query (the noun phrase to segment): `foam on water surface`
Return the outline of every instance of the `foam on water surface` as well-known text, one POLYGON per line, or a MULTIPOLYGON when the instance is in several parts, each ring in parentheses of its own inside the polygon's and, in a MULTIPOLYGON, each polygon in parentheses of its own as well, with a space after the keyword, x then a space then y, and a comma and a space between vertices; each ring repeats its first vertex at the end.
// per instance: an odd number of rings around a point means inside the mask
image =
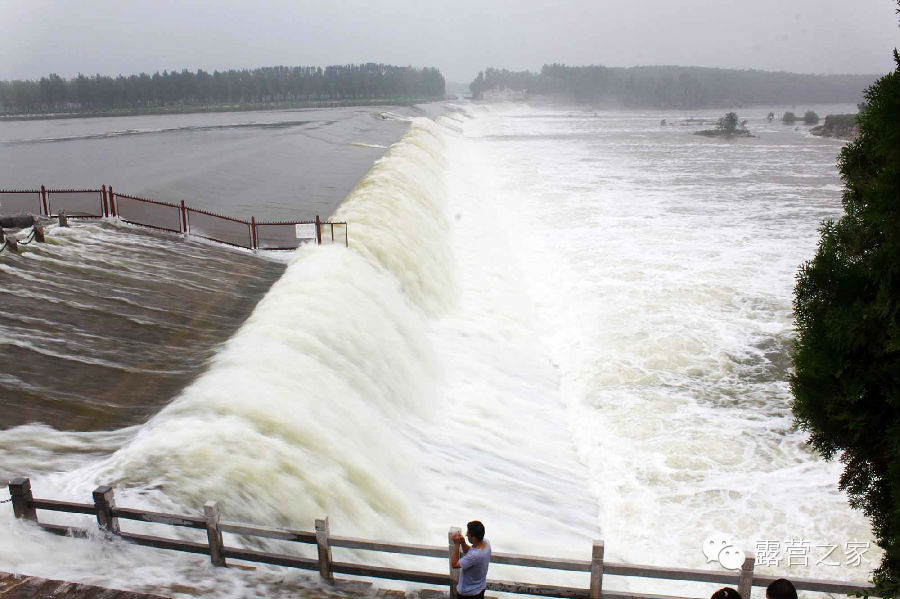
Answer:
POLYGON ((699 139, 682 130, 659 131, 655 114, 619 113, 561 123, 552 111, 518 109, 515 115, 496 113, 478 120, 466 131, 479 140, 493 173, 486 176, 517 256, 524 262, 528 294, 535 302, 541 336, 560 375, 560 387, 579 454, 590 470, 590 486, 599 506, 599 521, 609 556, 633 562, 700 567, 707 561, 698 549, 705 537, 724 535, 753 556, 757 542, 775 541, 783 548, 779 566, 765 564, 760 570, 792 576, 866 580, 867 565, 853 566, 844 556, 845 543, 859 541, 873 546, 865 556, 877 564, 878 555, 864 517, 849 508, 836 486, 840 465, 824 463, 804 445, 805 435, 792 430, 787 379, 792 328, 791 303, 794 272, 814 251, 819 220, 840 215, 834 160, 839 144, 776 131, 747 142, 725 144, 699 139), (832 544, 838 547, 840 567, 816 563, 832 544), (789 567, 785 549, 791 541, 803 543, 789 567), (594 132, 572 142, 572 130, 594 132))
MULTIPOLYGON (((380 159, 334 215, 349 222, 350 247, 302 247, 239 331, 214 354, 204 373, 145 425, 115 433, 71 434, 25 427, 0 432, 0 449, 33 444, 15 466, 34 469, 36 495, 85 501, 96 484, 114 483, 120 505, 194 512, 209 498, 219 501, 227 519, 310 529, 313 519, 327 513, 336 534, 443 545, 448 526, 482 518, 495 550, 588 559, 592 539, 603 538, 609 559, 673 566, 704 567, 701 543, 711 535, 726 536, 749 552, 760 539, 802 539, 814 544, 872 541, 865 522, 836 490, 838 466, 821 463, 791 428, 787 374, 793 272, 814 249, 818 221, 839 214, 839 184, 832 164, 839 145, 771 127, 756 140, 729 145, 692 136, 682 128, 659 129, 659 114, 559 111, 517 107, 412 122, 409 133, 380 159)), ((262 568, 255 573, 212 572, 201 557, 159 553, 158 565, 122 571, 129 559, 146 564, 147 548, 108 552, 102 542, 50 539, 0 513, 0 562, 6 569, 142 588, 189 582, 201 594, 285 593, 282 570, 262 568), (108 555, 100 567, 91 556, 108 555)), ((816 566, 764 570, 798 576, 865 579, 866 568, 816 566)), ((539 580, 586 585, 585 575, 539 573, 539 580)), ((523 573, 496 568, 496 578, 521 578, 523 573)), ((421 567, 444 572, 445 564, 424 559, 421 567)), ((667 582, 631 588, 672 589, 667 582)))

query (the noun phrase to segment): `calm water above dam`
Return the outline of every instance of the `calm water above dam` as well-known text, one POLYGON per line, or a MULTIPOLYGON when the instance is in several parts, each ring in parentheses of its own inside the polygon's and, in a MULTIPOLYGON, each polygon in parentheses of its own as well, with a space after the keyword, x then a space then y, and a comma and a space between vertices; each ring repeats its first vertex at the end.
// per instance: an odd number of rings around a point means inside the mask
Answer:
POLYGON ((329 215, 390 143, 397 141, 409 124, 401 119, 441 110, 424 104, 421 108, 381 106, 251 112, 209 113, 0 122, 0 187, 5 188, 97 188, 106 183, 120 192, 170 202, 186 201, 190 205, 232 216, 272 219, 307 219, 329 215))
MULTIPOLYGON (((219 500, 226 519, 309 529, 315 517, 328 513, 335 534, 434 544, 445 543, 447 527, 477 516, 485 522, 495 551, 588 559, 592 538, 605 539, 608 560, 710 569, 700 547, 709 536, 726 537, 752 555, 758 542, 808 543, 808 565, 774 563, 759 570, 791 576, 866 580, 868 563, 851 564, 843 543, 872 541, 867 524, 836 490, 839 465, 822 463, 791 428, 788 384, 792 286, 797 266, 813 254, 820 220, 839 216, 841 183, 833 166, 842 143, 764 119, 791 107, 744 109, 754 138, 726 141, 693 136, 688 117, 715 119, 722 113, 604 112, 513 105, 463 106, 462 112, 408 123, 352 114, 330 126, 354 131, 332 139, 343 154, 371 152, 367 175, 333 214, 350 223, 350 247, 304 247, 279 262, 111 225, 77 225, 48 250, 0 262, 3 292, 16 297, 0 311, 6 348, 2 381, 21 379, 12 359, 30 343, 46 347, 47 387, 64 383, 52 371, 75 351, 126 366, 128 360, 100 342, 108 325, 88 315, 134 304, 134 317, 109 330, 147 358, 136 366, 146 386, 170 376, 160 364, 173 359, 192 372, 152 409, 123 411, 122 426, 66 426, 66 414, 79 415, 76 399, 54 399, 0 431, 0 475, 31 474, 37 495, 86 501, 97 483, 114 484, 120 505, 196 513, 207 499, 219 500), (26 313, 29 297, 55 298, 84 312, 70 344, 54 338, 51 326, 26 313), (104 274, 91 294, 98 253, 114 261, 116 242, 133 249, 121 280, 104 274), (386 130, 367 137, 358 120, 410 129, 369 171, 371 162, 392 143, 386 130), (161 296, 145 303, 133 272, 161 296), (828 545, 839 546, 829 565, 815 563, 828 545), (187 267, 191 275, 177 285, 161 285, 187 267), (62 258, 84 264, 57 276, 62 258)), ((38 141, 43 132, 0 135, 0 151, 25 170, 42 148, 101 148, 122 179, 107 179, 98 166, 84 181, 161 199, 206 199, 226 214, 279 213, 307 169, 288 152, 317 135, 311 125, 218 128, 206 122, 236 115, 203 115, 198 123, 163 132, 91 137, 97 127, 84 123, 69 142, 38 141), (261 196, 200 193, 216 178, 281 186, 261 196), (165 173, 196 154, 197 172, 165 173), (142 153, 150 157, 147 174, 125 163, 142 153)), ((0 569, 148 590, 183 589, 205 596, 289 596, 296 581, 277 568, 210 571, 205 558, 130 547, 108 554, 100 542, 55 538, 25 528, 0 509, 0 569)), ((9 186, 70 183, 13 169, 9 186)), ((628 588, 705 595, 713 590, 660 582, 628 588)), ((541 580, 584 586, 583 575, 562 573, 541 580)), ((852 107, 811 107, 821 114, 852 111, 852 107)), ((284 217, 309 215, 300 204, 284 217)), ((519 576, 497 567, 498 579, 519 576)), ((67 376, 88 378, 77 365, 67 376)), ((864 557, 878 563, 874 545, 864 557)))
MULTIPOLYGON (((10 365, 0 373, 0 420, 4 428, 37 421, 65 430, 106 430, 143 422, 184 387, 239 325, 284 269, 284 255, 261 258, 207 243, 187 242, 132 227, 82 222, 16 261, 5 257, 0 267, 0 363, 10 365)), ((0 188, 95 188, 109 183, 122 192, 174 203, 186 198, 189 205, 233 216, 278 219, 327 217, 390 144, 399 139, 409 126, 405 116, 437 108, 357 107, 334 109, 0 122, 0 188)))

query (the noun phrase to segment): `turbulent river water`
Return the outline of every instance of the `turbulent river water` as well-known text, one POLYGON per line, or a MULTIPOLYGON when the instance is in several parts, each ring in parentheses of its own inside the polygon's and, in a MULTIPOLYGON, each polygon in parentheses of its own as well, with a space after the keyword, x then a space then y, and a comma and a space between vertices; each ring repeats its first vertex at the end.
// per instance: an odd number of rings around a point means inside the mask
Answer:
MULTIPOLYGON (((445 543, 447 527, 477 517, 485 521, 495 551, 588 559, 592 539, 605 539, 607 559, 664 566, 711 567, 700 547, 709 536, 727 539, 750 555, 770 559, 758 571, 792 576, 864 580, 878 557, 873 547, 854 558, 872 538, 867 523, 836 489, 840 466, 820 461, 791 427, 788 385, 792 285, 797 266, 814 252, 819 222, 840 215, 840 181, 833 166, 842 143, 764 119, 770 108, 745 109, 754 138, 725 141, 691 135, 708 113, 602 112, 511 104, 461 107, 443 116, 413 118, 405 135, 384 154, 338 207, 333 217, 350 222, 350 247, 304 247, 272 266, 272 260, 157 236, 110 224, 49 231, 65 256, 34 252, 29 262, 0 256, 5 294, 18 298, 2 305, 3 346, 51 344, 50 324, 36 323, 44 341, 24 340, 29 294, 69 296, 43 269, 55 260, 87 258, 89 244, 153 245, 153 254, 133 256, 127 267, 156 280, 178 277, 179 260, 194 256, 191 278, 159 303, 190 296, 200 319, 161 318, 167 344, 184 337, 186 360, 171 348, 168 356, 192 375, 143 418, 121 427, 64 426, 65 414, 80 408, 48 405, 26 419, 0 429, 0 476, 30 475, 37 496, 86 501, 97 484, 113 484, 120 505, 196 513, 209 498, 219 502, 227 519, 309 529, 314 518, 327 513, 337 534, 433 544, 445 543), (234 315, 223 325, 213 304, 220 286, 234 315), (239 255, 237 268, 225 267, 226 254, 239 255)), ((276 568, 212 570, 205 558, 47 535, 12 519, 11 510, 0 510, 0 569, 122 587, 214 596, 290 595, 305 582, 276 568)), ((708 595, 712 588, 611 579, 604 587, 708 595)), ((118 282, 102 279, 101 291, 79 300, 85 312, 119 306, 118 282)), ((539 573, 531 579, 585 585, 584 575, 539 573)), ((77 331, 112 355, 115 348, 91 339, 107 334, 86 320, 77 331)), ((446 564, 397 558, 387 563, 445 571, 446 564)), ((18 381, 14 352, 5 353, 2 375, 18 381)), ((289 146, 291 128, 263 130, 289 146)), ((90 281, 96 272, 87 266, 66 276, 90 281)), ((164 375, 156 365, 140 373, 148 382, 164 375)), ((497 578, 524 578, 526 574, 495 568, 497 578)), ((138 344, 127 327, 111 337, 138 344)), ((47 378, 53 379, 54 353, 47 351, 47 378)), ((851 107, 815 107, 822 115, 851 107)), ((47 514, 48 521, 87 522, 47 514)), ((259 211, 278 209, 258 198, 259 211)))

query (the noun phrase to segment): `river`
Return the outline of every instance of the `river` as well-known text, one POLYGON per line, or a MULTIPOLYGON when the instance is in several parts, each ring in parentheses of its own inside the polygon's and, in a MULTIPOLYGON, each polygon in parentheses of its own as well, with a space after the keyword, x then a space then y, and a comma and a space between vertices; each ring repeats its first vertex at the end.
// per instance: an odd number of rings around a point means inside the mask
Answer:
MULTIPOLYGON (((701 546, 709 537, 726 539, 763 563, 758 570, 798 577, 864 580, 878 558, 867 523, 836 489, 840 465, 820 461, 790 424, 791 291, 797 267, 814 253, 820 220, 839 217, 841 183, 834 166, 841 143, 765 119, 790 107, 760 107, 741 111, 755 137, 729 141, 694 136, 698 119, 715 120, 720 112, 588 111, 578 107, 464 104, 454 113, 365 119, 403 124, 399 143, 357 131, 334 142, 342 152, 390 149, 357 181, 344 172, 348 194, 332 192, 333 217, 350 223, 350 247, 306 247, 280 258, 212 248, 206 261, 200 245, 109 223, 50 231, 77 261, 88 244, 141 241, 156 253, 131 257, 130 269, 152 271, 147 280, 176 278, 181 253, 194 255, 190 285, 205 288, 193 301, 200 316, 189 324, 169 316, 166 354, 190 374, 149 409, 124 411, 116 426, 67 426, 33 413, 0 432, 0 475, 30 474, 38 496, 86 501, 97 484, 113 484, 120 505, 196 513, 209 498, 219 501, 227 519, 310 529, 313 518, 327 513, 336 534, 442 545, 448 526, 480 518, 496 551, 588 559, 592 538, 606 541, 607 559, 665 566, 710 567, 701 546), (212 301, 235 307, 228 326, 197 325, 222 312, 212 301), (857 565, 851 543, 870 546, 857 565), (228 255, 238 256, 234 270, 221 265, 228 255)), ((0 569, 130 588, 219 596, 290 595, 299 581, 276 568, 211 571, 203 558, 130 547, 111 552, 103 542, 53 538, 24 526, 0 509, 0 569)), ((7 144, 2 152, 77 151, 110 142, 151 154, 146 173, 134 165, 112 183, 119 189, 170 200, 219 177, 230 182, 233 168, 247 160, 267 173, 256 182, 302 180, 305 166, 258 149, 308 144, 308 126, 220 128, 189 124, 164 132, 7 144), (183 137, 184 155, 169 159, 167 138, 183 137), (197 173, 189 160, 199 151, 197 173)), ((4 287, 54 298, 53 278, 26 262, 1 262, 4 287)), ((281 213, 284 193, 226 196, 196 196, 225 213, 281 213)), ((708 594, 712 588, 619 580, 603 587, 708 594)), ((0 320, 12 345, 19 344, 26 303, 0 320)), ((541 579, 584 585, 584 575, 547 574, 541 579)), ((34 251, 33 263, 64 259, 54 249, 34 251)), ((169 286, 171 307, 194 293, 169 286)), ((87 291, 95 271, 78 269, 66 278, 80 277, 87 291)), ((103 329, 84 321, 78 331, 103 337, 103 329)), ((35 184, 11 169, 11 187, 35 184)), ((184 115, 187 123, 236 117, 184 115)), ((49 379, 64 355, 51 358, 44 371, 49 379)), ((107 350, 134 337, 125 329, 107 350)), ((853 108, 816 106, 821 115, 853 108)), ((308 214, 300 201, 288 217, 308 214)), ((421 560, 440 573, 446 564, 421 560)), ((500 578, 522 577, 497 568, 500 578)), ((91 181, 106 175, 88 168, 91 181)))

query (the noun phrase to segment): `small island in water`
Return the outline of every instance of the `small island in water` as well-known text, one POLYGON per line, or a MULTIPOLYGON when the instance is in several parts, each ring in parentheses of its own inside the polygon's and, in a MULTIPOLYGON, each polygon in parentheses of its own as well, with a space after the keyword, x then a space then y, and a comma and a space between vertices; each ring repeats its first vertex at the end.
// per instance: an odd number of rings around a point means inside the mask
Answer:
POLYGON ((693 134, 711 137, 722 137, 726 138, 741 137, 753 137, 751 133, 746 128, 746 120, 740 120, 737 114, 733 112, 729 112, 719 119, 715 129, 711 129, 696 131, 693 134))
POLYGON ((817 136, 832 137, 847 140, 851 140, 855 138, 859 131, 859 127, 856 114, 834 114, 826 116, 824 124, 811 128, 810 133, 817 136))

